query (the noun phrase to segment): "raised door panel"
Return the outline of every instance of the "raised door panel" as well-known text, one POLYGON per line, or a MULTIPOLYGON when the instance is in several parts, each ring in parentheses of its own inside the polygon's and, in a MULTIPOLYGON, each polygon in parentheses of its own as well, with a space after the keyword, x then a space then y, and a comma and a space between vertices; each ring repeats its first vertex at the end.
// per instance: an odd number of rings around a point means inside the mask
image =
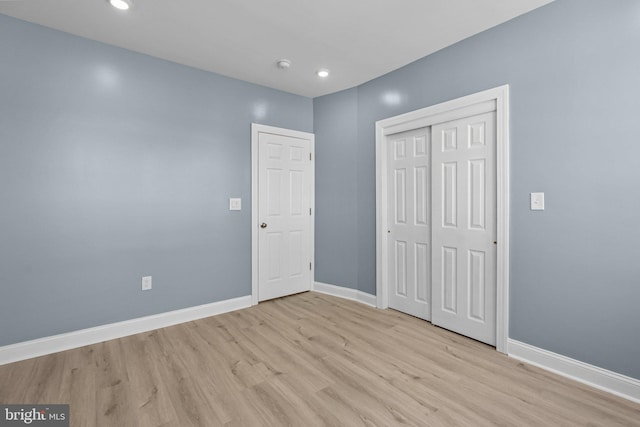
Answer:
POLYGON ((396 240, 395 243, 394 259, 395 263, 395 295, 406 297, 407 295, 407 242, 398 240, 396 240))
POLYGON ((414 284, 415 294, 415 300, 427 305, 429 302, 428 286, 423 286, 431 281, 429 267, 430 263, 429 254, 429 245, 426 243, 415 243, 414 251, 415 259, 414 264, 415 272, 414 276, 415 280, 414 284))
POLYGON ((444 246, 440 249, 442 253, 441 257, 442 271, 439 283, 442 290, 441 298, 438 299, 441 303, 441 310, 451 312, 449 313, 457 314, 458 308, 457 310, 458 302, 457 298, 458 292, 458 280, 457 275, 458 271, 457 267, 458 257, 458 252, 457 248, 444 246))
POLYGON ((468 265, 467 285, 468 289, 467 291, 469 295, 468 302, 467 313, 467 317, 484 323, 486 317, 485 302, 486 267, 485 265, 486 253, 481 251, 473 250, 469 250, 467 255, 468 265))
POLYGON ((304 215, 304 208, 308 204, 305 198, 305 193, 304 170, 289 170, 289 215, 293 217, 304 215))
POLYGON ((406 169, 394 169, 394 185, 395 189, 394 206, 395 207, 394 212, 395 225, 400 225, 398 224, 407 225, 407 190, 406 169))
POLYGON ((268 274, 266 279, 270 282, 279 281, 283 279, 283 261, 282 257, 283 253, 283 232, 266 232, 266 244, 268 256, 266 260, 268 274))
POLYGON ((414 199, 413 203, 414 209, 414 224, 417 225, 427 227, 429 226, 428 222, 430 215, 429 208, 430 204, 428 199, 429 197, 429 170, 427 166, 418 166, 414 168, 414 199))
POLYGON ((469 189, 468 198, 469 211, 467 216, 469 220, 468 226, 470 229, 483 230, 486 228, 486 201, 487 197, 486 190, 486 159, 475 159, 468 162, 469 189))
POLYGON ((441 187, 442 207, 442 227, 456 228, 458 221, 458 191, 457 182, 458 178, 457 171, 458 169, 457 162, 449 162, 441 164, 442 172, 442 183, 441 187))

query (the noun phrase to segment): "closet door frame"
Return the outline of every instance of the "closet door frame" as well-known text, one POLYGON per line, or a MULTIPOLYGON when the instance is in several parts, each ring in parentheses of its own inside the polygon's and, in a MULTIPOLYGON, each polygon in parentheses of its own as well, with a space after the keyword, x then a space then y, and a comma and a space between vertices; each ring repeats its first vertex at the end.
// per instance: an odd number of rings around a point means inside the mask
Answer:
POLYGON ((509 86, 505 85, 414 111, 382 120, 376 122, 376 299, 378 308, 385 309, 389 307, 388 284, 388 276, 387 207, 387 153, 388 137, 398 133, 491 111, 496 111, 496 157, 497 247, 496 350, 507 355, 509 316, 509 86))

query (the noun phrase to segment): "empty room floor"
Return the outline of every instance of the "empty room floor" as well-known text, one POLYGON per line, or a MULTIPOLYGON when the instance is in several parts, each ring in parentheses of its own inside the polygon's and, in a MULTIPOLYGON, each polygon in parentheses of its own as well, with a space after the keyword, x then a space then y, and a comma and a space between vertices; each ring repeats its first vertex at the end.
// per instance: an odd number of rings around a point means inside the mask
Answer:
POLYGON ((0 366, 0 402, 32 404, 70 403, 72 426, 100 426, 384 426, 406 425, 425 426, 640 426, 640 405, 564 378, 504 356, 488 346, 392 310, 379 310, 354 302, 312 292, 265 302, 247 309, 7 365, 0 366))

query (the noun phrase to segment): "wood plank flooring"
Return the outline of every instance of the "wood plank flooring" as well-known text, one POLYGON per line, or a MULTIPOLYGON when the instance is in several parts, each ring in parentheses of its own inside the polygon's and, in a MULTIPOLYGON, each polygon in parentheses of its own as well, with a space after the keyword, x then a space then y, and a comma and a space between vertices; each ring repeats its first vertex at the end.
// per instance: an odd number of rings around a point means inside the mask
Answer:
POLYGON ((395 426, 640 426, 640 405, 630 402, 506 357, 490 347, 436 327, 426 322, 391 310, 382 311, 342 299, 311 292, 266 302, 251 308, 0 367, 0 403, 70 403, 72 426, 141 426, 395 426))

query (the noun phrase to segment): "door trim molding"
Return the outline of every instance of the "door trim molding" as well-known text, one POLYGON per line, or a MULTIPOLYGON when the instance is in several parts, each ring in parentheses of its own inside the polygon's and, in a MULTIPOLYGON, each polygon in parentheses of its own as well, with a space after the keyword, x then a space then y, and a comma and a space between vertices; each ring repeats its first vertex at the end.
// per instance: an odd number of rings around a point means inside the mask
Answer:
POLYGON ((265 133, 309 140, 312 158, 310 172, 310 205, 311 209, 309 234, 310 253, 310 257, 312 261, 309 289, 313 289, 315 266, 315 257, 314 253, 315 241, 314 233, 315 203, 315 135, 311 133, 275 127, 253 123, 251 125, 251 161, 252 165, 251 182, 251 227, 252 249, 252 274, 251 305, 257 305, 258 303, 258 235, 258 225, 259 221, 258 202, 258 145, 260 133, 265 133))
POLYGON ((507 346, 509 323, 509 168, 509 85, 498 87, 407 113, 382 120, 376 122, 376 283, 377 307, 383 309, 388 308, 389 300, 388 296, 387 263, 388 259, 387 246, 387 199, 387 136, 489 111, 496 111, 496 163, 497 173, 496 177, 497 251, 497 264, 496 277, 497 281, 496 320, 496 350, 502 353, 507 353, 507 346))

